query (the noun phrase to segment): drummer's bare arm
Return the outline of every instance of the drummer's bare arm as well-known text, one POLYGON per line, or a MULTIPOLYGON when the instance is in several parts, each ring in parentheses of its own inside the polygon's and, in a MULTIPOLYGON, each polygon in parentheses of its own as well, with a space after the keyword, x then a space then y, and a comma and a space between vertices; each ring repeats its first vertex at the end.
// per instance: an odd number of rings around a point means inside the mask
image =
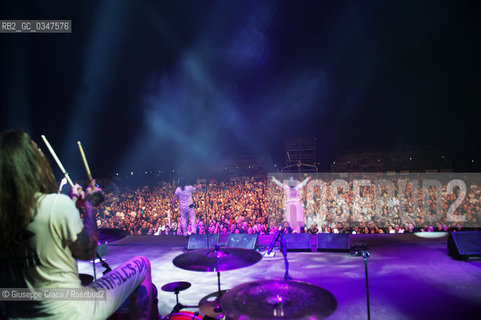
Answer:
POLYGON ((91 197, 96 194, 102 193, 102 202, 103 200, 103 193, 101 189, 97 187, 93 188, 89 187, 86 198, 85 204, 84 223, 84 227, 81 232, 77 236, 77 240, 69 245, 70 248, 74 257, 81 260, 91 260, 95 255, 98 243, 97 244, 98 238, 96 221, 97 207, 100 204, 99 197, 91 197))

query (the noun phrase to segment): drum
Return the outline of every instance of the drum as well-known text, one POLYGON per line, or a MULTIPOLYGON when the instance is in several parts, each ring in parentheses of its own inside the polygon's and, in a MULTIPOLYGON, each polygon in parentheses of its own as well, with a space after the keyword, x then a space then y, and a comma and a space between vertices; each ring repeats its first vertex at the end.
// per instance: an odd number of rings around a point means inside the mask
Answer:
POLYGON ((202 320, 203 318, 203 316, 197 313, 192 312, 188 311, 180 311, 182 312, 172 314, 168 314, 165 316, 164 316, 163 320, 202 320))

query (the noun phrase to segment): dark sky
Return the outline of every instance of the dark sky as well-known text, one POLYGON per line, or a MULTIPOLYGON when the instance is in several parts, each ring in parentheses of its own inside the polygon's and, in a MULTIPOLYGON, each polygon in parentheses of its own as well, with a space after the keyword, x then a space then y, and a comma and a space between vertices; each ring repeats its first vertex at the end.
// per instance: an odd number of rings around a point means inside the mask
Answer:
POLYGON ((71 19, 73 32, 69 34, 0 34, 0 75, 1 131, 11 128, 25 129, 40 143, 40 134, 46 135, 67 167, 74 172, 82 168, 75 141, 81 140, 93 170, 100 175, 109 175, 117 171, 179 168, 229 155, 250 154, 269 154, 275 162, 284 162, 284 138, 300 136, 318 137, 319 162, 324 166, 343 150, 362 148, 393 148, 435 146, 452 159, 480 157, 480 56, 480 3, 476 1, 176 1, 77 1, 73 5, 66 1, 6 1, 0 3, 0 19, 71 19))

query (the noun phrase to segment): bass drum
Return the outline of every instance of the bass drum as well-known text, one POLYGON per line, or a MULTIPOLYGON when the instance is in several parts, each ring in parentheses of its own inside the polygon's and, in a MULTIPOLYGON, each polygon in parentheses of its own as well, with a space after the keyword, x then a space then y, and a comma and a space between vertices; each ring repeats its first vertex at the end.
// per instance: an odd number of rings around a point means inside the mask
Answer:
POLYGON ((182 311, 178 313, 168 314, 161 319, 166 320, 202 320, 203 318, 203 316, 197 313, 192 312, 188 311, 182 311))

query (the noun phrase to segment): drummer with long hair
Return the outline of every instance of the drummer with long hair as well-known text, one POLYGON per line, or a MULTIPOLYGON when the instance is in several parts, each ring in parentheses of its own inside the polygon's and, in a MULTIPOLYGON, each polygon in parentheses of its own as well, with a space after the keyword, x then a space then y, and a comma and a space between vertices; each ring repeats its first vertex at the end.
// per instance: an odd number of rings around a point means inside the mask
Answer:
POLYGON ((119 266, 87 287, 82 288, 77 267, 77 260, 91 260, 96 253, 98 236, 95 218, 98 206, 104 199, 103 191, 92 183, 84 192, 80 186, 76 185, 72 188, 72 199, 65 195, 57 193, 57 188, 52 170, 45 156, 27 133, 20 131, 8 131, 0 134, 0 242, 2 246, 0 253, 0 288, 20 288, 32 292, 39 288, 48 290, 69 289, 83 293, 88 292, 94 299, 63 299, 16 301, 5 301, 7 317, 12 318, 87 319, 106 319, 117 310, 124 300, 130 296, 132 319, 151 319, 157 316, 152 310, 158 310, 153 304, 150 262, 145 257, 136 257, 119 266), (80 200, 85 209, 83 223, 75 202, 80 200))

